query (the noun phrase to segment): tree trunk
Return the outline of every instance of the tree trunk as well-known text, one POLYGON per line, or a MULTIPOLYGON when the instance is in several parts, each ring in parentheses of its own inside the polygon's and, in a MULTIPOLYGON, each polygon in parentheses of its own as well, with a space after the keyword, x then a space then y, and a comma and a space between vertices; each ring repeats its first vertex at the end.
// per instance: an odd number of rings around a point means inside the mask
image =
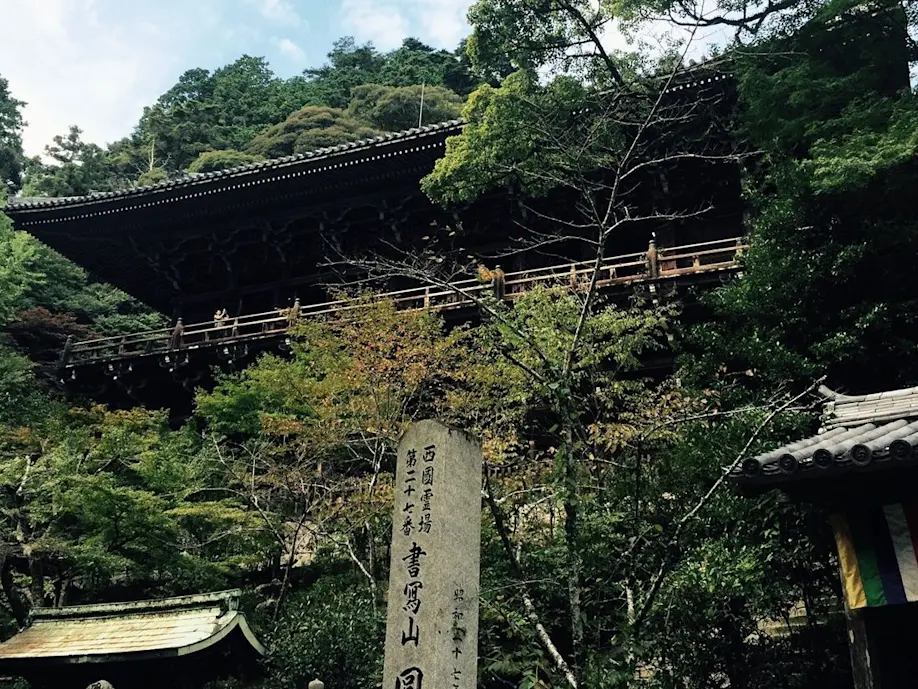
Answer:
POLYGON ((9 558, 5 558, 0 566, 0 587, 1 587, 15 619, 20 627, 25 626, 28 616, 29 610, 23 598, 13 583, 12 565, 9 558))
POLYGON ((45 598, 45 580, 43 564, 39 559, 30 559, 29 564, 29 571, 31 579, 30 588, 30 594, 32 607, 43 607, 45 598))
POLYGON ((554 663, 556 668, 565 678, 570 689, 578 689, 579 681, 571 668, 558 649, 547 630, 542 623, 530 596, 526 589, 525 579, 520 562, 519 545, 516 549, 512 546, 503 514, 495 499, 486 472, 484 496, 494 520, 495 526, 509 561, 510 567, 518 581, 527 618, 530 620, 542 645, 554 663))
POLYGON ((574 457, 573 434, 569 421, 566 417, 563 432, 563 440, 564 444, 562 457, 565 483, 564 499, 565 525, 565 542, 568 559, 568 602, 571 621, 571 645, 570 664, 579 684, 581 679, 582 663, 582 645, 584 633, 581 599, 581 585, 582 559, 580 551, 579 506, 580 489, 578 467, 574 457))

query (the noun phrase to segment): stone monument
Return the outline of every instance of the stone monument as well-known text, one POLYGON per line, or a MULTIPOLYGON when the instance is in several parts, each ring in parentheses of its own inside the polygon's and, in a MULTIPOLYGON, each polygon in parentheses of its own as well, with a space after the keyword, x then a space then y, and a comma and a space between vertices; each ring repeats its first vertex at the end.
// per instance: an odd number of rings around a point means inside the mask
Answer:
POLYGON ((383 689, 474 689, 477 685, 478 600, 479 596, 482 456, 479 444, 467 434, 429 419, 412 424, 399 443, 394 490, 395 497, 387 619, 383 689))

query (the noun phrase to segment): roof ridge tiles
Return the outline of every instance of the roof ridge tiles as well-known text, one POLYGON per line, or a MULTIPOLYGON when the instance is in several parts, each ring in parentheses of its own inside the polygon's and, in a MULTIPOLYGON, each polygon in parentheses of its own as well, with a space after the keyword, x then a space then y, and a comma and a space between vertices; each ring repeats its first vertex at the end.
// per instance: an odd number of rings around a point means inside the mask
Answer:
POLYGON ((151 612, 168 612, 182 609, 191 610, 224 603, 234 604, 243 593, 239 588, 222 591, 200 594, 195 594, 143 601, 115 602, 69 606, 58 608, 34 608, 31 613, 31 618, 35 620, 57 619, 90 616, 123 615, 151 612))
POLYGON ((891 390, 861 395, 848 395, 840 393, 835 393, 834 401, 838 404, 846 404, 860 402, 876 401, 882 399, 899 398, 914 395, 918 398, 918 386, 891 390))

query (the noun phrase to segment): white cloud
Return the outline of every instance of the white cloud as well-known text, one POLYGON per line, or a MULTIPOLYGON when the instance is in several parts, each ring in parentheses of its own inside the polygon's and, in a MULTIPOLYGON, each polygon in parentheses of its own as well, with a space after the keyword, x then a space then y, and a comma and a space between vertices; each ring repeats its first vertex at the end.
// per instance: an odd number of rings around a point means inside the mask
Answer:
POLYGON ((294 8, 292 3, 287 0, 255 0, 261 15, 270 22, 290 26, 296 26, 300 24, 301 20, 300 16, 294 8))
POLYGON ((438 47, 449 49, 454 49, 469 32, 470 28, 467 22, 467 14, 473 0, 417 0, 418 8, 418 16, 425 39, 438 47))
POLYGON ((305 52, 291 40, 288 38, 284 38, 272 37, 271 41, 279 51, 282 54, 294 60, 301 61, 305 59, 305 52))
MULTIPOLYGON (((175 45, 185 32, 178 16, 170 17, 167 8, 160 8, 162 20, 157 26, 138 16, 113 18, 112 5, 106 6, 106 0, 24 0, 4 4, 4 20, 0 26, 0 66, 14 96, 28 103, 23 114, 28 124, 23 137, 25 151, 30 155, 41 154, 54 135, 64 133, 72 123, 83 127, 85 140, 102 143, 114 140, 129 133, 131 125, 138 120, 144 106, 150 103, 172 83, 186 65, 180 64, 175 45)), ((208 17, 186 12, 187 23, 198 22, 197 27, 208 26, 208 17)))
POLYGON ((371 40, 377 48, 385 50, 397 47, 405 37, 410 35, 410 23, 404 12, 395 3, 387 3, 382 0, 343 0, 341 7, 342 22, 349 30, 353 31, 356 38, 362 41, 371 40))
POLYGON ((462 38, 470 32, 466 17, 469 8, 475 0, 342 0, 341 14, 344 25, 360 40, 371 40, 378 48, 385 50, 397 47, 407 36, 416 36, 438 48, 454 49, 462 38))
POLYGON ((341 14, 344 25, 359 39, 372 41, 378 48, 385 50, 396 47, 408 36, 415 36, 439 48, 453 49, 470 30, 466 17, 469 8, 475 0, 342 0, 341 14))

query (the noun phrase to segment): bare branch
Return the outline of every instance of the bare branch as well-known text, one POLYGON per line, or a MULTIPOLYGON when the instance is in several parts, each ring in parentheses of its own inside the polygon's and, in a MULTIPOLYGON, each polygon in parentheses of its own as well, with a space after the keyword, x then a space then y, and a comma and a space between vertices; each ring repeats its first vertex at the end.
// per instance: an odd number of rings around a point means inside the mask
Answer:
MULTIPOLYGON (((749 436, 744 446, 731 463, 722 470, 721 474, 708 490, 686 514, 679 521, 668 543, 670 547, 678 544, 678 539, 687 523, 695 517, 707 504, 724 483, 733 471, 748 455, 750 449, 760 435, 778 415, 788 410, 805 397, 815 392, 824 381, 826 377, 821 377, 805 390, 784 403, 774 408, 749 436)), ((648 613, 658 593, 668 567, 671 563, 669 558, 664 557, 657 571, 653 577, 647 594, 635 619, 635 625, 639 625, 648 613)))
POLYGON ((490 480, 486 474, 483 495, 491 513, 509 563, 519 585, 521 598, 526 611, 526 615, 536 632, 537 637, 545 650, 563 676, 571 689, 577 689, 578 685, 576 677, 539 618, 537 611, 525 585, 526 577, 523 575, 518 548, 513 548, 502 511, 494 497, 490 484, 490 480))

